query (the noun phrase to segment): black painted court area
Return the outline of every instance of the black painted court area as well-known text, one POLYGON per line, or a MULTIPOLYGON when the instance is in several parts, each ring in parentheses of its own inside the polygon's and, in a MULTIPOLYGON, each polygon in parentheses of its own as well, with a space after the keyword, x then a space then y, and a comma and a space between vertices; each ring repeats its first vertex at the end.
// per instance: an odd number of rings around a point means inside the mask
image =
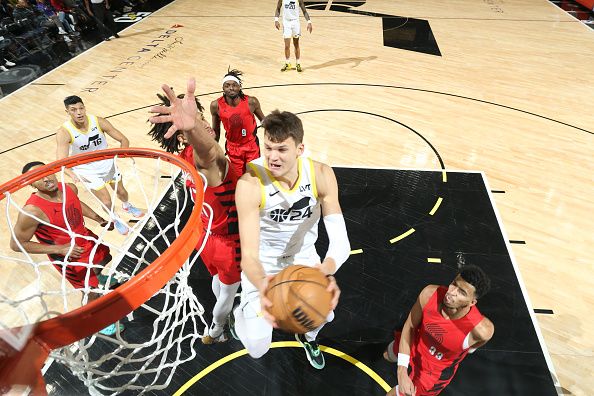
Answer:
MULTIPOLYGON (((362 249, 361 253, 352 255, 336 276, 343 293, 333 322, 320 332, 320 344, 332 347, 364 363, 392 387, 396 381, 396 367, 381 358, 394 328, 402 325, 420 290, 429 283, 447 285, 456 274, 459 263, 475 264, 483 268, 492 279, 492 291, 478 303, 479 309, 495 324, 495 336, 487 345, 465 359, 452 382, 441 395, 557 395, 485 184, 481 173, 448 173, 446 182, 442 172, 335 168, 340 190, 340 197, 353 250, 362 249), (393 244, 389 241, 412 229, 416 230, 393 244), (443 198, 433 215, 428 214, 435 208, 439 198, 443 198), (428 262, 428 258, 439 259, 440 263, 428 262)), ((372 377, 345 360, 326 354, 326 368, 319 372, 309 365, 301 348, 274 348, 258 361, 244 355, 215 369, 187 390, 186 395, 382 395, 386 392, 372 377)), ((232 340, 226 343, 208 346, 197 343, 198 357, 178 368, 170 386, 166 390, 147 393, 157 395, 171 395, 194 376, 216 361, 243 348, 238 341, 232 340)), ((81 394, 88 392, 80 382, 54 364, 46 380, 57 388, 50 394, 81 394)), ((192 281, 200 300, 208 311, 212 310, 213 301, 208 274, 201 266, 192 281)), ((131 340, 145 329, 142 317, 127 324, 125 337, 131 340)), ((328 243, 322 229, 318 249, 322 257, 328 243)), ((274 341, 291 341, 293 336, 275 332, 274 341)))

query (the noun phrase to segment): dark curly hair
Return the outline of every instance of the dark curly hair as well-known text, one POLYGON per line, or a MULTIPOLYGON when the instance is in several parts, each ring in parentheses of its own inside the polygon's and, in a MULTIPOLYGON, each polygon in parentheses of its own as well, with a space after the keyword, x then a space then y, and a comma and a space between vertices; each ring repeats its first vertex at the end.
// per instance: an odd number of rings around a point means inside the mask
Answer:
POLYGON ((464 265, 460 270, 458 274, 463 280, 471 284, 475 289, 475 298, 478 299, 487 294, 490 289, 490 279, 482 269, 474 265, 464 265))
MULTIPOLYGON (((179 134, 183 133, 180 131, 176 131, 172 137, 166 140, 164 136, 172 124, 171 122, 166 122, 168 123, 153 124, 148 134, 151 138, 159 144, 162 149, 170 153, 179 153, 183 149, 182 144, 178 139, 179 134)), ((165 95, 157 94, 157 96, 161 102, 160 105, 170 106, 170 101, 165 95)), ((197 98, 195 98, 197 107, 200 112, 204 112, 204 109, 197 98)), ((184 93, 176 96, 181 99, 186 95, 184 93)))
MULTIPOLYGON (((231 76, 232 76, 238 79, 240 86, 241 86, 243 81, 242 81, 241 77, 243 74, 243 72, 239 70, 235 69, 230 69, 230 65, 228 68, 228 72, 226 73, 224 77, 231 76)), ((245 97, 245 95, 241 89, 240 89, 239 93, 239 97, 240 97, 242 101, 245 97)))

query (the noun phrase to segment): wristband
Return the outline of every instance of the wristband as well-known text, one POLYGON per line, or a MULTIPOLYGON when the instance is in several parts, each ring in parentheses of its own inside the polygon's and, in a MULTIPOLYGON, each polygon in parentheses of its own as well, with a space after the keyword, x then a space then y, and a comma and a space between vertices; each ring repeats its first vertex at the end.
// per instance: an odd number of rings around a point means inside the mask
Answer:
POLYGON ((410 360, 410 355, 405 354, 401 353, 398 353, 397 358, 397 364, 398 366, 402 366, 408 369, 410 360))
POLYGON ((307 20, 307 24, 311 24, 312 23, 311 20, 307 20))
POLYGON ((275 22, 279 22, 279 17, 275 17, 274 20, 275 22))

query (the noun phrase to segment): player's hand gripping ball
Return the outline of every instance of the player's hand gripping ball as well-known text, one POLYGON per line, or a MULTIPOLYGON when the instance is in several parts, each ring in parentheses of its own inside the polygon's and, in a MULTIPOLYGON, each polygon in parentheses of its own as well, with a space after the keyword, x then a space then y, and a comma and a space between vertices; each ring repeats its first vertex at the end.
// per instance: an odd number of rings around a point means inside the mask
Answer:
POLYGON ((291 265, 280 272, 271 280, 265 293, 266 297, 271 301, 272 307, 268 308, 268 312, 275 318, 279 328, 288 332, 301 334, 311 331, 323 324, 331 310, 332 293, 327 291, 329 280, 319 269, 301 265, 291 265))

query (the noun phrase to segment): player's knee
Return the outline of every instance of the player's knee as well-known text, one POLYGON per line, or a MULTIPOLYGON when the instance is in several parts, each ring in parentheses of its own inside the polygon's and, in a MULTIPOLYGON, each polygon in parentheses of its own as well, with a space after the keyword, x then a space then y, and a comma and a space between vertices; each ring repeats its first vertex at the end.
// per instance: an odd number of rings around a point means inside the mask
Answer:
POLYGON ((257 359, 261 357, 269 351, 270 347, 270 341, 268 338, 260 339, 248 339, 244 343, 245 348, 247 349, 248 353, 252 358, 257 359))

